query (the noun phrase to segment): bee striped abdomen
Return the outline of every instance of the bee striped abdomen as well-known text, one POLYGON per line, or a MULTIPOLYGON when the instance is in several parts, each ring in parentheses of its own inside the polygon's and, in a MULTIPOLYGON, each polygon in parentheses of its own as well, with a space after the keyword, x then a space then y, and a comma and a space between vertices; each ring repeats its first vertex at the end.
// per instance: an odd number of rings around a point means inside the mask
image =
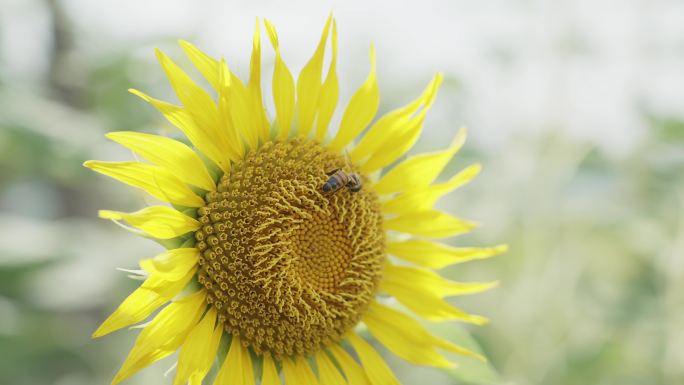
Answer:
POLYGON ((337 169, 327 174, 330 176, 326 182, 323 187, 323 192, 328 193, 333 193, 338 191, 346 185, 348 181, 347 175, 341 170, 337 169))
POLYGON ((350 192, 358 192, 361 188, 361 180, 358 174, 354 173, 348 174, 341 169, 337 169, 327 173, 329 178, 324 185, 322 189, 324 193, 331 194, 335 193, 342 189, 342 188, 347 187, 350 192))

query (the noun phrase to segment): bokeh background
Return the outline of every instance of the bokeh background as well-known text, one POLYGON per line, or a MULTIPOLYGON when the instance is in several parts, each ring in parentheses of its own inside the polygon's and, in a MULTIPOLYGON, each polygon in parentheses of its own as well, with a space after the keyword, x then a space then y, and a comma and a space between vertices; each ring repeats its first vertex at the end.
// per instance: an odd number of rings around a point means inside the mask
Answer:
MULTIPOLYGON (((457 280, 501 280, 500 288, 484 294, 454 299, 454 303, 493 320, 490 325, 474 328, 447 322, 434 331, 480 349, 491 359, 489 365, 461 359, 461 367, 455 371, 415 368, 386 355, 404 384, 684 384, 684 23, 684 2, 677 0, 550 0, 314 1, 224 1, 122 0, 115 2, 67 0, 0 0, 0 385, 108 384, 138 333, 123 331, 93 342, 88 336, 137 284, 115 267, 135 268, 137 260, 157 253, 161 248, 96 218, 96 209, 136 210, 146 202, 144 195, 82 168, 84 159, 126 160, 132 155, 105 140, 102 133, 114 130, 166 131, 171 129, 159 114, 125 90, 131 86, 173 101, 171 90, 154 59, 153 48, 160 47, 181 64, 188 64, 175 39, 187 38, 215 56, 224 55, 238 74, 247 75, 254 16, 267 16, 279 29, 284 58, 296 74, 313 51, 327 14, 332 8, 339 24, 341 100, 345 102, 366 76, 369 42, 376 43, 382 113, 413 99, 438 69, 447 79, 425 125, 424 136, 412 152, 441 149, 462 124, 471 128, 468 144, 449 166, 450 174, 472 162, 481 162, 485 170, 475 182, 442 200, 440 205, 484 224, 472 234, 451 240, 456 245, 510 244, 510 252, 499 257, 445 269, 442 273, 457 280)), ((168 384, 172 380, 161 376, 173 363, 169 358, 129 380, 127 384, 168 384)), ((269 80, 274 54, 264 44, 264 77, 269 80)))

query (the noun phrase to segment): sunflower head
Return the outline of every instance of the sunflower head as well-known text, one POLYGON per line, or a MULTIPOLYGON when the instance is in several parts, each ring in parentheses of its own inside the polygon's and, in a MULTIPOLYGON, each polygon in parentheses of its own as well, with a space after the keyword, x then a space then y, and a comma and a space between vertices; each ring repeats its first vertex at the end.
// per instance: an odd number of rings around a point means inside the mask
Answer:
POLYGON ((325 171, 346 168, 343 156, 331 152, 316 142, 297 138, 281 142, 266 142, 220 178, 217 191, 205 194, 206 205, 198 210, 200 228, 195 232, 196 246, 201 254, 199 260, 199 281, 207 290, 207 302, 219 311, 219 320, 230 335, 237 335, 257 353, 270 352, 278 357, 313 354, 322 346, 338 340, 357 323, 375 293, 385 257, 382 217, 377 195, 371 189, 363 189, 356 193, 341 191, 332 195, 325 195, 321 188, 330 178, 325 171))
POLYGON ((456 248, 432 241, 469 231, 473 224, 432 208, 438 198, 471 180, 480 168, 472 165, 443 183, 433 183, 466 139, 462 129, 446 150, 405 158, 387 172, 382 169, 399 160, 415 143, 443 78, 438 73, 417 99, 376 119, 379 101, 374 52, 371 46, 370 74, 345 107, 335 136, 328 137, 328 128, 338 103, 336 22, 329 18, 313 55, 295 81, 281 55, 276 29, 266 20, 265 27, 276 56, 271 86, 276 110, 272 120, 262 101, 260 28, 258 20, 247 82, 233 74, 224 60, 216 60, 184 40, 180 46, 215 90, 214 98, 160 51, 156 54, 182 105, 160 101, 134 89, 130 91, 156 107, 188 140, 131 132, 109 133, 107 137, 139 154, 146 162, 85 162, 87 167, 141 189, 170 205, 151 206, 132 213, 104 210, 100 214, 141 235, 163 241, 170 249, 141 263, 144 281, 94 333, 96 337, 145 320, 163 307, 144 327, 113 383, 123 381, 138 370, 180 349, 174 385, 201 383, 224 348, 227 352, 215 378, 215 384, 255 384, 254 360, 262 385, 280 384, 282 371, 286 384, 394 384, 399 383, 378 354, 354 329, 361 323, 392 352, 414 364, 447 367, 452 365, 438 350, 481 356, 428 333, 418 321, 387 303, 394 301, 427 320, 458 320, 479 324, 486 319, 468 314, 445 301, 445 297, 476 292, 492 287, 495 283, 459 283, 444 279, 431 269, 501 253, 506 248, 456 248), (333 55, 324 75, 323 60, 329 41, 333 55))

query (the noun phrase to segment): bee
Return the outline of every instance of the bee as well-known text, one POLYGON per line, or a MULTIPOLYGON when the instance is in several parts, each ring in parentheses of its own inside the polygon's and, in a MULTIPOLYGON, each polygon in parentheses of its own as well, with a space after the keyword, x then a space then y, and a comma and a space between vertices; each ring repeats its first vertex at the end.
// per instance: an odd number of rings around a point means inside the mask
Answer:
POLYGON ((326 173, 329 177, 322 189, 324 193, 330 195, 340 191, 344 186, 351 192, 359 192, 362 186, 362 181, 360 176, 356 173, 348 173, 340 169, 335 169, 326 173))

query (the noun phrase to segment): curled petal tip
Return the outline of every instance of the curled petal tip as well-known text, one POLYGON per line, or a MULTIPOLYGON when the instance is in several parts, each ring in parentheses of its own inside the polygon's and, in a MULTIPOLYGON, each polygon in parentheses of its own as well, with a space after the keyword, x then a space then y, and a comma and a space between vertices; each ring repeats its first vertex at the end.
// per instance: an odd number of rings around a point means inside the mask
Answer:
POLYGON ((103 219, 110 219, 114 220, 121 219, 122 217, 121 213, 109 210, 99 210, 98 212, 98 216, 103 219))

